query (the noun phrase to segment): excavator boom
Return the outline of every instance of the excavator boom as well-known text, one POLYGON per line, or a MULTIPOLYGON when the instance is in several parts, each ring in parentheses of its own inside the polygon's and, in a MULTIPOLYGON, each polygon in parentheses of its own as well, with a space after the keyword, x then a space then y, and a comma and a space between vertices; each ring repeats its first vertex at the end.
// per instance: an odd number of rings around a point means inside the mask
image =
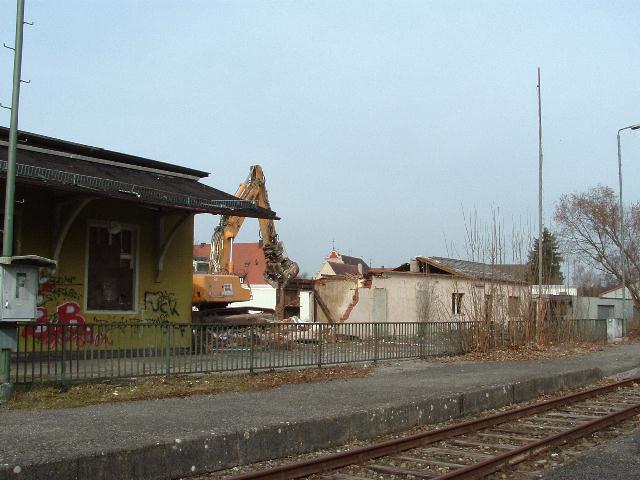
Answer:
MULTIPOLYGON (((262 240, 262 247, 267 264, 264 275, 266 282, 274 287, 281 287, 297 276, 299 269, 298 265, 287 256, 283 244, 278 238, 273 219, 259 219, 259 223, 262 240)), ((212 237, 212 246, 210 260, 210 273, 218 272, 226 274, 233 274, 233 242, 244 222, 244 217, 226 215, 221 217, 219 224, 216 228, 212 237)), ((236 193, 237 198, 253 201, 260 207, 270 209, 268 195, 263 171, 260 165, 250 166, 250 173, 246 181, 240 185, 236 193)))

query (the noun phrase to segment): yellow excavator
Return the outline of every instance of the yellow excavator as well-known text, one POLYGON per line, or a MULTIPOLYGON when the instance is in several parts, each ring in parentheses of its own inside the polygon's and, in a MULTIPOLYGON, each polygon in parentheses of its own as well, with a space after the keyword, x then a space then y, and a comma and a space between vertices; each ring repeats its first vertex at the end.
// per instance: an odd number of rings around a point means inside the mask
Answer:
MULTIPOLYGON (((251 290, 241 283, 240 277, 234 273, 233 262, 233 242, 244 222, 245 217, 229 215, 223 215, 212 236, 208 273, 193 273, 193 292, 194 320, 206 321, 230 315, 246 313, 244 308, 227 307, 231 303, 251 300, 251 290)), ((259 219, 261 239, 260 243, 266 259, 266 266, 264 277, 268 284, 281 291, 288 282, 298 275, 299 266, 286 255, 283 243, 278 238, 273 219, 259 219)), ((245 182, 241 183, 235 196, 241 199, 255 202, 258 207, 270 209, 264 174, 260 165, 250 166, 250 173, 245 182)))

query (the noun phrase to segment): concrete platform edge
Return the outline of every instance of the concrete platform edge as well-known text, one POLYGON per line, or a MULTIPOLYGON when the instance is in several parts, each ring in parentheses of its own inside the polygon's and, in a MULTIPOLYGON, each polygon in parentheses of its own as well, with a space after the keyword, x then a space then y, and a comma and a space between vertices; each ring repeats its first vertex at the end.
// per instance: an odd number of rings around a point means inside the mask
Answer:
POLYGON ((169 444, 147 445, 134 449, 106 452, 99 455, 81 456, 71 460, 25 465, 0 465, 0 480, 57 478, 62 479, 166 479, 184 477, 279 457, 307 452, 342 444, 357 438, 367 438, 398 431, 421 424, 431 424, 535 398, 540 394, 557 392, 562 387, 579 387, 601 380, 605 375, 598 367, 557 374, 540 376, 525 381, 485 387, 404 404, 366 410, 341 416, 312 419, 301 422, 266 426, 262 429, 186 439, 169 444))

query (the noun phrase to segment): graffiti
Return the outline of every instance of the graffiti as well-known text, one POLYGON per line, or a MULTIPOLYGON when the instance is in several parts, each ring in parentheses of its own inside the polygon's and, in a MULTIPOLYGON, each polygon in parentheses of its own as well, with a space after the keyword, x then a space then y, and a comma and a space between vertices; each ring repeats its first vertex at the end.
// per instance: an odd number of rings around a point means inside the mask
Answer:
POLYGON ((55 313, 49 315, 47 308, 41 306, 37 308, 37 317, 34 325, 26 327, 22 332, 22 337, 32 337, 51 347, 69 342, 80 346, 91 345, 99 346, 102 345, 113 345, 111 340, 106 334, 96 334, 91 326, 87 325, 83 316, 79 305, 75 302, 68 301, 58 306, 55 313))
POLYGON ((147 318, 147 320, 155 322, 166 322, 172 316, 179 316, 176 297, 174 293, 164 290, 166 291, 157 291, 153 292, 149 291, 145 291, 144 296, 144 310, 151 313, 151 318, 147 318))
POLYGON ((50 275, 48 269, 44 268, 40 270, 38 296, 38 305, 43 305, 49 303, 61 303, 69 301, 79 302, 81 298, 81 294, 77 289, 82 285, 77 282, 76 278, 72 276, 60 276, 50 275))

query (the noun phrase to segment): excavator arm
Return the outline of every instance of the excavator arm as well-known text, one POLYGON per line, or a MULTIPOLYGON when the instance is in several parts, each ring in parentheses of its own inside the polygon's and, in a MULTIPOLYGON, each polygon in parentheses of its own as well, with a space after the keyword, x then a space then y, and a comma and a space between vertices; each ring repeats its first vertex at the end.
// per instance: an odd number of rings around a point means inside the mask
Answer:
MULTIPOLYGON (((297 276, 299 269, 298 265, 286 256, 283 243, 279 240, 276 232, 274 220, 270 219, 259 219, 259 223, 262 240, 262 247, 267 263, 264 276, 266 282, 275 287, 282 286, 297 276)), ((211 242, 212 246, 209 265, 210 273, 222 273, 229 274, 233 273, 233 242, 244 222, 244 217, 229 215, 223 215, 215 230, 211 242)), ((254 201, 259 207, 270 209, 264 174, 260 165, 250 166, 250 173, 246 181, 239 186, 235 196, 244 200, 254 201)))

